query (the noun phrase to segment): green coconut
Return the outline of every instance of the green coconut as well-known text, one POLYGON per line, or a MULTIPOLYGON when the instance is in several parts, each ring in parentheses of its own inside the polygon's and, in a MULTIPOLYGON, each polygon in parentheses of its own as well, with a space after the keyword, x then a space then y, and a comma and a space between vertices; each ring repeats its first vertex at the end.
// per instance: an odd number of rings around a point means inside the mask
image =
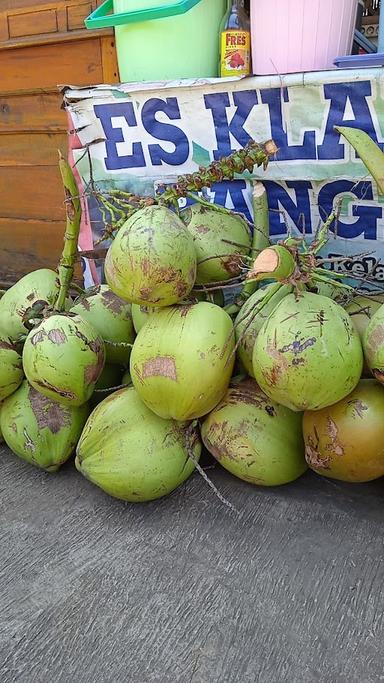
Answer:
MULTIPOLYGON (((137 334, 151 315, 157 311, 162 309, 152 307, 144 306, 136 304, 132 304, 132 317, 135 330, 137 334)), ((188 301, 184 303, 197 303, 200 301, 207 301, 215 304, 220 307, 224 307, 224 296, 222 290, 219 290, 211 292, 200 292, 194 293, 188 297, 188 301)))
POLYGON ((132 304, 132 316, 134 328, 136 333, 138 333, 147 321, 151 315, 159 309, 152 307, 145 306, 136 304, 132 304))
POLYGON ((264 486, 274 486, 288 483, 296 479, 306 471, 307 467, 304 455, 304 446, 302 434, 302 415, 272 401, 263 393, 254 380, 248 378, 239 382, 233 382, 224 398, 203 422, 201 433, 204 445, 223 467, 239 478, 252 484, 264 486))
POLYGON ((42 309, 48 306, 53 305, 58 295, 59 289, 58 275, 54 271, 47 269, 38 269, 24 276, 3 295, 0 300, 0 332, 3 337, 7 337, 14 341, 18 339, 20 335, 26 334, 30 328, 25 322, 29 315, 33 314, 34 308, 42 309))
POLYGON ((174 212, 162 206, 150 206, 136 212, 119 230, 108 251, 105 262, 105 278, 111 290, 124 299, 137 304, 162 307, 176 303, 187 296, 195 283, 196 273, 196 254, 193 239, 183 223, 174 212))
POLYGON ((140 331, 133 346, 130 363, 130 370, 133 383, 144 403, 160 417, 184 421, 193 419, 204 415, 214 408, 226 392, 230 379, 235 359, 233 326, 229 315, 222 309, 208 302, 201 302, 193 305, 175 306, 159 311, 151 317, 140 331))
MULTIPOLYGON (((346 310, 351 317, 354 326, 360 338, 361 343, 364 344, 364 337, 367 326, 375 313, 384 302, 383 297, 376 295, 372 297, 371 297, 361 295, 354 297, 351 303, 346 306, 346 310)), ((370 370, 365 359, 363 373, 366 376, 370 376, 370 370)))
POLYGON ((131 304, 114 294, 107 285, 101 285, 96 292, 87 296, 73 306, 71 311, 90 323, 104 340, 106 355, 106 363, 128 366, 129 361, 130 347, 114 345, 119 343, 132 344, 135 336, 131 310, 131 304))
POLYGON ((368 368, 373 375, 380 383, 384 384, 384 304, 377 309, 366 328, 363 339, 363 344, 364 354, 368 368))
POLYGON ((1 415, 3 403, 1 401, 0 403, 0 443, 2 443, 4 441, 1 429, 1 415))
POLYGON ((116 391, 115 387, 119 387, 123 383, 121 379, 122 370, 120 366, 113 364, 105 364, 105 365, 99 378, 96 383, 94 391, 89 401, 89 403, 92 408, 97 405, 109 395, 115 391, 116 391))
POLYGON ((303 291, 300 295, 290 294, 279 303, 261 329, 256 339, 253 355, 253 367, 256 380, 264 392, 273 400, 294 410, 317 410, 341 400, 353 390, 360 378, 363 365, 363 353, 359 337, 349 316, 343 308, 329 298, 303 291))
POLYGON ((201 453, 201 445, 197 430, 172 420, 164 420, 157 416, 145 406, 133 388, 125 388, 118 391, 104 400, 92 413, 86 424, 77 448, 76 467, 85 477, 112 496, 130 502, 145 502, 159 498, 170 493, 184 482, 192 473, 195 467, 189 453, 198 461, 201 453))
POLYGON ((10 449, 18 456, 31 464, 50 472, 55 472, 70 456, 75 448, 89 413, 87 404, 77 407, 63 406, 37 392, 25 379, 16 392, 3 401, 0 413, 0 426, 3 437, 10 449))
POLYGON ((255 341, 264 323, 271 314, 281 300, 288 294, 292 292, 292 287, 288 285, 282 285, 266 304, 261 308, 263 301, 266 297, 276 285, 270 284, 263 288, 256 291, 246 302, 242 307, 237 316, 234 324, 236 339, 239 344, 237 352, 240 360, 247 373, 254 378, 253 364, 252 360, 255 341), (253 318, 252 312, 254 313, 260 307, 260 312, 256 313, 253 318))
POLYGON ((346 310, 350 316, 355 328, 359 335, 361 341, 363 344, 364 335, 367 327, 374 314, 384 304, 384 297, 379 295, 371 296, 358 295, 346 306, 346 310))
POLYGON ((323 476, 348 482, 367 482, 384 476, 384 388, 373 379, 365 379, 360 381, 352 393, 337 403, 318 411, 305 411, 303 419, 303 430, 306 452, 306 458, 309 465, 315 472, 323 476))
POLYGON ((24 375, 21 356, 17 345, 9 340, 0 338, 0 401, 2 400, 14 392, 20 385, 23 379, 24 375))
POLYGON ((125 371, 121 379, 121 384, 132 385, 132 382, 130 373, 127 369, 127 371, 125 371))
POLYGON ((194 240, 197 256, 197 283, 208 283, 227 280, 238 275, 242 272, 244 261, 243 257, 249 254, 252 243, 252 237, 250 229, 246 220, 238 214, 224 212, 221 207, 210 207, 197 203, 184 209, 181 213, 181 218, 194 240))
POLYGON ((23 351, 23 365, 25 374, 28 380, 36 390, 63 405, 79 406, 88 401, 94 390, 95 385, 103 369, 105 360, 105 349, 103 340, 93 327, 79 316, 72 314, 55 314, 42 321, 27 337, 23 351))

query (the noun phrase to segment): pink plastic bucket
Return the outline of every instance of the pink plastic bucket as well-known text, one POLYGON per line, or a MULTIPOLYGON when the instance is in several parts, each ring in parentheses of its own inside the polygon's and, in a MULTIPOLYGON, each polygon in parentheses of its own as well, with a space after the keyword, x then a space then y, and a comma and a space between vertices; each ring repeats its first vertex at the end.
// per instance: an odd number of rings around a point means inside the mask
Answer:
POLYGON ((252 61, 254 74, 281 74, 295 72, 329 69, 335 68, 333 62, 336 57, 350 54, 352 47, 358 0, 251 0, 252 61))

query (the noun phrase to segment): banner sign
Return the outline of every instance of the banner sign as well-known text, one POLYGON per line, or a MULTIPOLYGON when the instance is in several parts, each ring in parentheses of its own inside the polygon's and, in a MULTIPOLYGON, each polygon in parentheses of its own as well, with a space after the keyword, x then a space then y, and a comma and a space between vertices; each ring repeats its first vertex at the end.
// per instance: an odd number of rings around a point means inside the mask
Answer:
MULTIPOLYGON (((384 280, 384 272, 379 263, 382 254, 384 231, 383 200, 364 166, 351 148, 333 129, 338 125, 354 126, 364 130, 384 149, 384 68, 372 68, 237 79, 219 79, 95 87, 91 89, 66 88, 64 99, 69 118, 71 156, 80 186, 86 202, 80 245, 81 249, 91 249, 103 230, 103 217, 91 190, 115 187, 144 196, 152 195, 158 182, 173 183, 178 175, 192 172, 242 147, 251 140, 263 142, 272 138, 280 149, 266 171, 255 169, 231 182, 216 183, 208 194, 211 200, 244 213, 252 220, 251 192, 253 179, 261 179, 265 184, 268 194, 272 240, 283 239, 288 232, 304 234, 310 241, 321 222, 329 215, 336 202, 342 200, 341 214, 335 229, 335 237, 327 245, 327 254, 347 255, 362 254, 339 267, 361 275, 375 268, 375 279, 384 280)), ((92 278, 98 277, 93 269, 92 278)))

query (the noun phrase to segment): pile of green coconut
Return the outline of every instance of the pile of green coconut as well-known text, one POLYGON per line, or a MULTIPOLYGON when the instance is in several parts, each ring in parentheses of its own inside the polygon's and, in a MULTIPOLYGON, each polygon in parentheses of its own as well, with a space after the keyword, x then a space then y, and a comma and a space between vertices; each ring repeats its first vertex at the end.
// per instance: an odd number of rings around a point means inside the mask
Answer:
POLYGON ((0 436, 16 456, 49 472, 55 472, 74 454, 77 471, 113 497, 132 502, 144 502, 167 495, 185 482, 196 469, 207 478, 199 462, 204 449, 234 476, 254 486, 278 486, 296 480, 309 468, 323 476, 350 482, 369 481, 384 475, 384 300, 378 292, 363 295, 340 276, 332 276, 320 254, 334 216, 323 225, 311 246, 296 236, 276 245, 260 244, 260 233, 265 241, 265 194, 259 182, 255 191, 255 223, 252 227, 244 216, 210 204, 196 195, 196 202, 182 210, 161 200, 135 210, 116 230, 105 257, 104 284, 89 290, 73 290, 72 277, 81 209, 67 164, 61 159, 68 216, 65 247, 58 271, 43 269, 27 274, 0 298, 0 436))

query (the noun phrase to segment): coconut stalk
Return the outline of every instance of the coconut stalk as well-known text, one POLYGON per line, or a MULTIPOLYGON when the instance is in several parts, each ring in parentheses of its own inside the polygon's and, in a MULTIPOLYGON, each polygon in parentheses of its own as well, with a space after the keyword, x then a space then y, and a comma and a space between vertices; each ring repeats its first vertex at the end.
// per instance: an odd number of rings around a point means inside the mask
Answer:
MULTIPOLYGON (((257 256, 265 249, 269 247, 270 243, 270 236, 269 213, 268 201, 266 189, 264 185, 261 181, 256 181, 253 186, 252 197, 254 219, 254 223, 252 247, 252 254, 257 256)), ((258 286, 257 279, 252 282, 246 282, 242 289, 239 299, 243 303, 257 290, 258 286)))
POLYGON ((60 261, 58 267, 58 271, 60 287, 58 296, 54 305, 55 311, 62 312, 65 308, 65 304, 74 273, 74 266, 78 251, 78 242, 80 230, 81 214, 81 205, 76 181, 72 170, 68 162, 59 151, 59 167, 64 188, 66 216, 66 228, 64 236, 64 245, 60 261))
MULTIPOLYGON (((179 177, 177 183, 170 187, 166 188, 160 196, 158 201, 174 203, 175 200, 188 196, 188 193, 201 191, 202 189, 211 187, 214 183, 226 180, 233 180, 236 174, 243 174, 246 170, 251 174, 255 166, 259 167, 262 166, 266 170, 270 158, 277 153, 277 147, 272 139, 263 144, 252 141, 243 148, 226 157, 212 163, 206 167, 201 166, 197 172, 179 177)), ((165 186, 158 186, 161 189, 165 186)))
MULTIPOLYGON (((270 243, 269 209, 266 189, 264 185, 261 181, 255 181, 253 185, 252 198, 254 221, 251 253, 258 255, 265 249, 269 247, 270 243)), ((235 299, 235 303, 225 308, 230 315, 237 315, 241 307, 258 288, 258 281, 255 279, 247 280, 243 285, 239 294, 235 299)))
POLYGON ((256 255, 266 248, 270 245, 269 209, 266 189, 264 185, 261 181, 256 181, 253 185, 252 199, 254 218, 254 231, 252 249, 256 255))
MULTIPOLYGON (((199 198, 195 194, 206 188, 210 188, 214 183, 226 180, 232 180, 236 174, 242 174, 247 171, 251 174, 255 166, 263 166, 264 170, 268 167, 269 160, 277 153, 277 147, 272 139, 264 143, 251 142, 243 148, 222 159, 213 162, 206 167, 200 166, 199 170, 191 174, 180 176, 174 185, 167 187, 163 184, 158 186, 158 193, 156 197, 141 197, 122 190, 116 189, 109 191, 105 196, 99 191, 93 193, 101 206, 101 210, 106 229, 97 244, 108 239, 113 239, 114 235, 129 217, 138 210, 154 204, 165 204, 174 208, 178 206, 178 199, 189 197, 204 204, 205 200, 199 198), (110 220, 106 219, 109 212, 110 220)), ((223 212, 229 211, 223 208, 223 212)))

